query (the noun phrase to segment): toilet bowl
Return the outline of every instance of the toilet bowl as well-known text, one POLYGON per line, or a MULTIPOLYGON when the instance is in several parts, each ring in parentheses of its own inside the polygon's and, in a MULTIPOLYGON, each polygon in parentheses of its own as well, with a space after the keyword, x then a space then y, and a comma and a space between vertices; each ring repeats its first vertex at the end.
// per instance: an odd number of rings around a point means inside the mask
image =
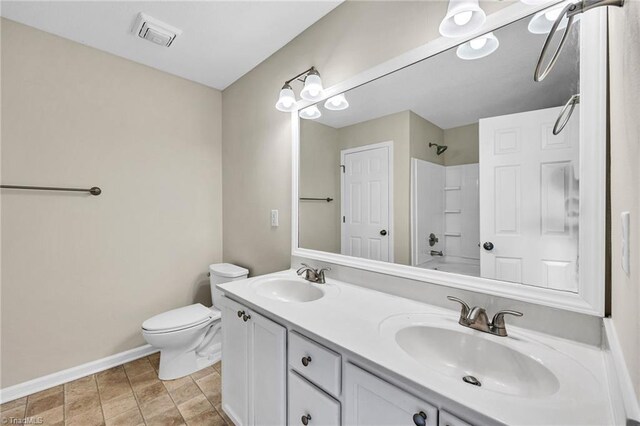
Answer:
POLYGON ((216 305, 221 296, 221 292, 216 288, 216 284, 248 278, 248 270, 231 264, 214 264, 209 267, 213 307, 208 308, 199 303, 171 310, 157 315, 143 322, 142 327, 142 335, 147 342, 154 347, 160 349, 160 365, 158 375, 161 380, 172 380, 191 374, 220 360, 221 354, 221 313, 216 305))

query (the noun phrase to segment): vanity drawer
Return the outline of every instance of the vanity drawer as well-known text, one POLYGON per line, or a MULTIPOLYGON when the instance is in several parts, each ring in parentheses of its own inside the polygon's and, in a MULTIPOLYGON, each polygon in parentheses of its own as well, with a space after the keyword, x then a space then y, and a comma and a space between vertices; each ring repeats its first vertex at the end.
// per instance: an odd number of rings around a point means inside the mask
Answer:
POLYGON ((340 393, 341 379, 341 359, 340 355, 294 332, 289 332, 288 361, 290 366, 299 373, 331 394, 337 397, 340 393))
POLYGON ((439 426, 471 426, 470 424, 445 411, 440 411, 439 416, 439 426))
POLYGON ((329 396, 308 382, 293 371, 289 371, 288 377, 289 377, 288 417, 290 426, 303 425, 306 423, 310 426, 339 426, 341 422, 340 403, 329 396))

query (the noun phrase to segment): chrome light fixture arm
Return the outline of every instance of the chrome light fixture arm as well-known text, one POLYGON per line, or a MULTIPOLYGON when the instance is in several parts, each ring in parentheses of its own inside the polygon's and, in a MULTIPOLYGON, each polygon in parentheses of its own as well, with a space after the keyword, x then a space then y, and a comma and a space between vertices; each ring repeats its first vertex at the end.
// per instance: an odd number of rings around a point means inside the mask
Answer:
POLYGON ((565 44, 567 37, 577 15, 598 7, 611 6, 623 7, 625 0, 583 0, 577 3, 568 4, 557 17, 546 39, 536 66, 534 74, 534 81, 539 82, 543 80, 548 75, 555 65, 559 57, 561 51, 565 44), (547 65, 543 67, 545 57, 546 57, 555 33, 565 17, 569 20, 567 23, 557 47, 547 65))

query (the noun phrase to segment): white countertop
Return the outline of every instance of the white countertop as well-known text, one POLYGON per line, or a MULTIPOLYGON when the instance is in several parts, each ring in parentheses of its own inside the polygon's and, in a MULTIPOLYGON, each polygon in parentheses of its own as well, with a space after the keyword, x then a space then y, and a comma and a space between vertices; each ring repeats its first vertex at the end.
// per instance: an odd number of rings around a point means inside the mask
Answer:
POLYGON ((482 336, 526 353, 547 367, 560 381, 558 390, 550 396, 515 396, 468 385, 421 364, 401 349, 395 342, 395 331, 398 325, 416 323, 428 324, 431 319, 436 326, 457 324, 458 316, 455 311, 445 309, 330 279, 324 284, 315 284, 327 294, 316 301, 300 303, 279 301, 257 294, 255 290, 262 280, 272 278, 299 279, 293 270, 223 284, 218 286, 230 298, 251 305, 275 319, 280 319, 381 367, 416 389, 436 393, 447 399, 455 401, 497 422, 512 425, 603 425, 614 424, 609 396, 603 352, 600 348, 515 327, 510 327, 507 320, 508 337, 498 337, 460 326, 460 330, 482 336))

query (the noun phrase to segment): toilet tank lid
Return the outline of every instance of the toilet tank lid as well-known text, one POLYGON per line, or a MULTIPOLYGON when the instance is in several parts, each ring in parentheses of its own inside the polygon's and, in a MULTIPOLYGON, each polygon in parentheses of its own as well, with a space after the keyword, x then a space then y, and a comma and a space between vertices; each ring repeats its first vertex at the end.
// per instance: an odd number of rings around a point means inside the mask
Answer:
POLYGON ((221 263, 217 264, 213 264, 208 267, 212 275, 230 278, 235 278, 248 275, 249 271, 246 269, 239 266, 227 263, 221 263))
POLYGON ((197 325, 210 320, 220 314, 216 311, 213 311, 199 303, 175 309, 159 314, 143 322, 142 327, 144 330, 151 331, 172 330, 184 328, 197 325))

